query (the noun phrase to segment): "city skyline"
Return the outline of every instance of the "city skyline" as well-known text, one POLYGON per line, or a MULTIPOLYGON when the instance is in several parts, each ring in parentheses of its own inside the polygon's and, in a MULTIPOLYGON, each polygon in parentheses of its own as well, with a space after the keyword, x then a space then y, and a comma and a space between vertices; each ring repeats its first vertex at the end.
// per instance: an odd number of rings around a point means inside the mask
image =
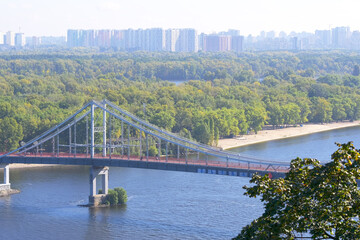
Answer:
POLYGON ((20 33, 27 37, 66 37, 69 30, 90 31, 88 30, 97 31, 116 31, 121 30, 119 31, 130 30, 135 31, 153 29, 174 30, 188 29, 192 29, 196 30, 198 34, 215 35, 226 35, 230 31, 235 31, 240 35, 245 37, 264 38, 278 38, 287 37, 295 35, 312 34, 316 34, 317 31, 332 31, 337 28, 347 28, 351 32, 360 32, 360 26, 358 29, 354 29, 348 26, 342 25, 334 26, 328 29, 315 29, 312 31, 298 31, 292 30, 288 32, 284 31, 277 31, 271 30, 267 31, 263 29, 258 32, 254 34, 244 34, 241 29, 227 28, 220 29, 219 31, 206 32, 200 31, 194 27, 178 28, 173 27, 167 28, 157 27, 141 28, 133 28, 129 27, 121 28, 67 28, 63 34, 56 36, 46 33, 38 35, 29 34, 21 29, 16 30, 12 29, 5 31, 0 31, 1 34, 5 34, 9 32, 16 33, 20 33))
POLYGON ((203 51, 216 52, 233 51, 237 52, 257 50, 316 50, 337 49, 360 50, 360 30, 351 31, 350 27, 336 27, 329 30, 317 30, 313 33, 308 33, 304 32, 287 34, 283 32, 277 34, 273 31, 267 32, 263 31, 257 36, 250 36, 245 37, 240 34, 240 30, 232 29, 211 34, 200 33, 195 29, 191 28, 179 29, 164 29, 160 28, 138 29, 68 29, 66 37, 36 36, 25 37, 24 33, 18 33, 12 32, 0 33, 0 48, 5 50, 12 47, 19 49, 26 47, 51 46, 74 47, 96 47, 102 50, 111 49, 119 51, 147 51, 192 52, 203 51))
POLYGON ((240 29, 242 35, 246 36, 250 34, 257 35, 261 30, 278 32, 285 31, 288 35, 291 31, 300 32, 313 32, 317 29, 328 30, 336 26, 347 26, 353 29, 360 29, 360 20, 356 11, 360 7, 360 3, 354 0, 336 1, 332 0, 324 1, 315 1, 305 0, 298 4, 289 1, 281 0, 267 1, 263 0, 245 1, 237 1, 223 0, 220 5, 218 1, 170 1, 159 0, 149 1, 139 0, 133 1, 107 0, 103 1, 95 0, 81 0, 75 1, 65 0, 61 1, 55 0, 34 0, 30 3, 25 0, 2 0, 2 10, 0 16, 0 32, 14 31, 25 32, 29 36, 65 36, 67 29, 125 29, 130 28, 134 29, 143 28, 194 28, 201 32, 207 33, 218 32, 224 29, 240 29))

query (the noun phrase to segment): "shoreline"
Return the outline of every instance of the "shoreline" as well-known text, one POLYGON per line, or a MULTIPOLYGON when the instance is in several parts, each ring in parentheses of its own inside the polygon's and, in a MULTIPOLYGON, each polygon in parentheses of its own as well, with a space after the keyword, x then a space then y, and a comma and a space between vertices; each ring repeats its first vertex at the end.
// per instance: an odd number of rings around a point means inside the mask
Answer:
POLYGON ((0 193, 0 197, 7 197, 11 195, 20 193, 20 190, 16 189, 8 189, 6 190, 1 190, 0 193))
POLYGON ((58 167, 60 166, 65 167, 63 166, 70 167, 74 167, 70 165, 53 164, 29 164, 15 163, 11 163, 9 167, 11 169, 15 169, 32 168, 41 168, 50 167, 48 168, 54 167, 58 167))
POLYGON ((360 126, 360 120, 356 121, 350 122, 338 122, 322 124, 303 124, 303 126, 290 127, 279 129, 262 130, 255 134, 248 135, 244 135, 240 137, 225 139, 219 139, 218 146, 226 150, 239 147, 270 141, 295 137, 316 133, 338 129, 352 127, 360 126))

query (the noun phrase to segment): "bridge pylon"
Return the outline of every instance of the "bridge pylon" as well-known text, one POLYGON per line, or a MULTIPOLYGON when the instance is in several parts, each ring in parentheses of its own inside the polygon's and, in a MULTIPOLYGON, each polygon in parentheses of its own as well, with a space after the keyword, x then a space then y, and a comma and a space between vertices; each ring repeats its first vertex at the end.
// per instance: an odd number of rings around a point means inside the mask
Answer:
POLYGON ((97 167, 93 166, 91 167, 90 168, 90 190, 89 201, 89 205, 93 205, 96 206, 100 204, 105 200, 106 196, 106 194, 108 194, 109 171, 109 167, 97 167), (102 177, 102 193, 98 194, 97 191, 97 179, 98 175, 102 177))
MULTIPOLYGON (((109 171, 109 167, 103 166, 105 167, 101 167, 92 166, 90 169, 90 186, 89 205, 97 206, 102 203, 105 199, 108 193, 109 171), (98 175, 102 177, 102 193, 98 194, 97 189, 97 184, 96 184, 98 175)), ((107 145, 106 131, 107 131, 106 125, 107 119, 106 108, 106 104, 107 103, 103 102, 103 116, 102 127, 95 127, 95 109, 96 107, 93 101, 91 104, 91 146, 90 144, 91 152, 91 158, 94 158, 95 152, 95 132, 99 132, 103 134, 102 153, 102 157, 106 157, 107 153, 106 149, 107 145)))

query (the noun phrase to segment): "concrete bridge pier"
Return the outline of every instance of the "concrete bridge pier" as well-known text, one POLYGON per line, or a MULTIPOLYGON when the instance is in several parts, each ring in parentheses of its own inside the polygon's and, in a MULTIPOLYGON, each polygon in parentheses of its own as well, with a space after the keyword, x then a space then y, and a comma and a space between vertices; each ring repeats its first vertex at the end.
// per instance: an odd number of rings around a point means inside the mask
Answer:
POLYGON ((98 205, 102 203, 102 202, 105 198, 108 193, 108 184, 109 174, 108 176, 109 167, 94 167, 94 166, 90 168, 90 188, 89 205, 97 206, 98 205), (98 176, 101 175, 102 177, 102 194, 97 194, 96 179, 97 175, 98 176))
POLYGON ((11 188, 10 179, 9 164, 5 165, 0 165, 0 167, 4 169, 4 183, 2 184, 0 184, 0 191, 6 190, 10 190, 11 188))

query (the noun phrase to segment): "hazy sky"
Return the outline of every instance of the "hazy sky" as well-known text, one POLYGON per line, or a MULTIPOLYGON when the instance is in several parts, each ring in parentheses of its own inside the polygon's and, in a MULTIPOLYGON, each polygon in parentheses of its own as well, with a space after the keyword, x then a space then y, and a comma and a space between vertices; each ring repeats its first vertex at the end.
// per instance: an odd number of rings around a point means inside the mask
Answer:
POLYGON ((0 32, 13 31, 18 31, 20 26, 25 35, 66 36, 66 29, 111 29, 142 28, 160 27, 165 28, 183 28, 190 27, 206 33, 222 31, 229 29, 239 29, 242 35, 258 35, 261 30, 269 31, 273 30, 277 32, 284 31, 288 33, 293 30, 297 32, 304 31, 312 32, 316 29, 326 29, 337 26, 349 26, 353 30, 360 30, 360 0, 300 0, 296 1, 290 0, 125 0, 67 0, 0 0, 0 32))

